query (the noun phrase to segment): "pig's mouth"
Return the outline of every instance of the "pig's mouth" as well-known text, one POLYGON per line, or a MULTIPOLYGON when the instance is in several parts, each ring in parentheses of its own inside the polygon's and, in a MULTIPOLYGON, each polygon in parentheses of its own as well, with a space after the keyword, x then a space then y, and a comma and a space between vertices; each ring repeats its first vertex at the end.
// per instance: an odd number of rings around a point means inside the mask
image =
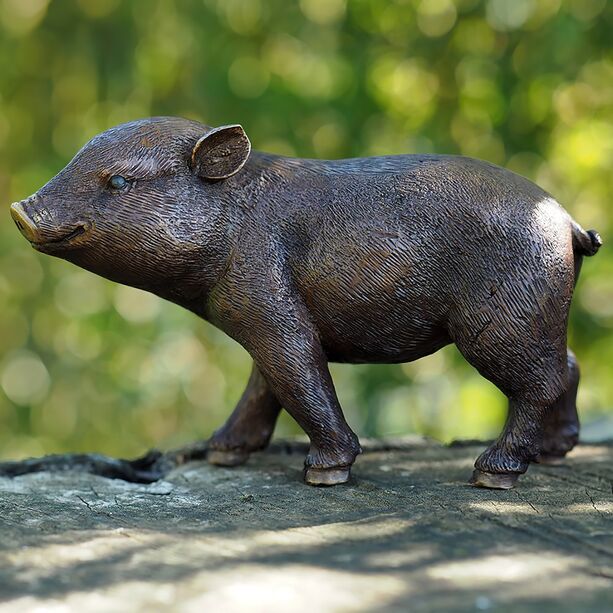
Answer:
POLYGON ((56 236, 42 240, 31 241, 32 246, 39 251, 54 251, 63 248, 81 245, 84 238, 90 234, 92 227, 92 223, 81 222, 74 228, 56 236))

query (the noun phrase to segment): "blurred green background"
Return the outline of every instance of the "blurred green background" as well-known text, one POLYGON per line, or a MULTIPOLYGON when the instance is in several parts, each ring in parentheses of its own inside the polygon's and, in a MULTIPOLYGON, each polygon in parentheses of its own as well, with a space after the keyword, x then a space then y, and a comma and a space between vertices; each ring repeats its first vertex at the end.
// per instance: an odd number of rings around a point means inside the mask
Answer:
MULTIPOLYGON (((196 317, 154 297, 104 281, 69 264, 34 252, 15 229, 7 205, 32 193, 59 171, 91 136, 117 123, 152 115, 181 115, 212 124, 242 122, 257 149, 298 156, 329 158, 417 152, 458 153, 486 159, 526 175, 552 193, 585 227, 598 229, 606 240, 611 234, 613 143, 613 3, 602 0, 299 0, 185 0, 177 3, 161 0, 0 0, 0 192, 6 210, 0 217, 0 457, 19 457, 72 450, 134 455, 153 445, 167 447, 207 436, 228 416, 248 377, 250 359, 239 346, 196 317)), ((501 394, 467 365, 453 347, 410 365, 331 367, 349 421, 360 435, 396 435, 415 431, 447 440, 459 437, 494 437, 501 427, 507 405, 501 394)), ((584 422, 598 432, 613 410, 613 255, 606 245, 597 257, 585 262, 572 313, 570 340, 584 370, 579 404, 584 422)), ((284 414, 277 433, 298 433, 298 427, 284 414)))

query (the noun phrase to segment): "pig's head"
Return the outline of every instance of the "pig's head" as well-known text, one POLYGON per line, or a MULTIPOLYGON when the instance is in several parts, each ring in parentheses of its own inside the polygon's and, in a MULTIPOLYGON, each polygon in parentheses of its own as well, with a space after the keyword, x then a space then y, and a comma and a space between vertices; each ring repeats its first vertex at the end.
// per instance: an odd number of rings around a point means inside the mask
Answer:
POLYGON ((176 118, 154 118, 128 123, 108 130, 92 139, 59 174, 32 196, 11 206, 11 214, 20 231, 38 251, 65 259, 112 280, 156 291, 171 279, 189 280, 197 275, 197 267, 216 264, 206 261, 227 238, 228 227, 233 223, 227 204, 229 189, 225 181, 243 167, 250 153, 250 142, 242 128, 236 125, 211 128, 195 122, 176 118))

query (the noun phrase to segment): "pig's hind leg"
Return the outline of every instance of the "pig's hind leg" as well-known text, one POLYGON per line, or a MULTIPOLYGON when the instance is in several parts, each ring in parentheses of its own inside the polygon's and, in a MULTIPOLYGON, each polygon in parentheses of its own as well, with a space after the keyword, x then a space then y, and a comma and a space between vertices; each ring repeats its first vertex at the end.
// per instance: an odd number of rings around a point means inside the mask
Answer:
POLYGON ((566 341, 567 303, 545 288, 540 289, 541 300, 534 300, 531 294, 518 299, 517 294, 505 297, 502 292, 474 309, 467 309, 450 323, 450 334, 465 358, 486 378, 494 383, 509 398, 509 409, 506 423, 500 437, 476 460, 472 483, 478 486, 505 489, 513 487, 518 478, 540 454, 545 430, 551 412, 569 387, 566 341))
POLYGON ((272 435, 281 407, 279 402, 255 364, 254 363, 248 384, 232 414, 223 426, 215 432, 208 442, 207 460, 212 464, 224 466, 235 466, 245 463, 251 453, 266 448, 272 435))
POLYGON ((547 412, 544 423, 544 428, 540 453, 537 460, 539 463, 556 464, 560 463, 562 459, 578 442, 580 426, 576 404, 576 399, 580 375, 578 364, 574 353, 568 348, 567 358, 568 372, 569 377, 567 391, 560 396, 547 412))

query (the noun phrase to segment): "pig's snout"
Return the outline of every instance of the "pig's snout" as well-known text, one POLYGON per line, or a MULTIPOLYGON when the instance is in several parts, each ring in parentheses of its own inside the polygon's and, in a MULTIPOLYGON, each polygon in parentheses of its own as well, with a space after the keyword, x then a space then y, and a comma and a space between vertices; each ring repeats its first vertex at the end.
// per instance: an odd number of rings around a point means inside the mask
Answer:
POLYGON ((12 204, 10 210, 13 220, 24 237, 38 250, 48 252, 57 252, 62 249, 82 245, 93 227, 92 223, 84 221, 59 222, 44 205, 44 201, 35 194, 22 201, 12 204))
POLYGON ((32 202, 33 198, 29 198, 24 201, 13 203, 10 208, 11 215, 18 228, 25 238, 32 243, 40 242, 40 233, 35 223, 28 214, 25 207, 32 202))

